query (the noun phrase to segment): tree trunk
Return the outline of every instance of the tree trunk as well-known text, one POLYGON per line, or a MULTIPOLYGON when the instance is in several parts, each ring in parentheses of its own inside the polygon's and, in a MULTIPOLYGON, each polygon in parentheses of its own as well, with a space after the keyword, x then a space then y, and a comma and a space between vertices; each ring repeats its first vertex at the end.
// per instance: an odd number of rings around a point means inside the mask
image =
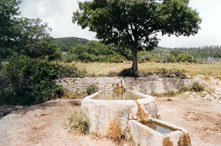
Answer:
POLYGON ((135 72, 138 72, 138 68, 137 57, 137 50, 135 46, 132 50, 133 56, 132 66, 132 70, 135 72))

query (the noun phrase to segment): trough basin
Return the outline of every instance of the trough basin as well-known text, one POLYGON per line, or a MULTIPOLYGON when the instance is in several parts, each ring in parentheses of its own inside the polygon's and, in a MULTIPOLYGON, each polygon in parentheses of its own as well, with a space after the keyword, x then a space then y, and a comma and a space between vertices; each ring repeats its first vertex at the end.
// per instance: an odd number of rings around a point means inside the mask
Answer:
POLYGON ((187 131, 181 127, 179 127, 175 125, 156 119, 151 119, 146 122, 139 122, 135 120, 130 120, 129 123, 131 132, 130 130, 130 132, 133 139, 136 144, 142 146, 191 146, 191 142, 190 137, 187 131))
POLYGON ((83 111, 89 119, 90 122, 89 125, 90 132, 92 132, 102 136, 108 136, 109 132, 109 131, 113 125, 118 125, 122 136, 123 135, 129 131, 128 122, 133 119, 136 120, 142 118, 146 119, 149 118, 156 118, 157 111, 156 109, 155 98, 151 96, 136 92, 131 91, 121 92, 115 92, 111 90, 103 90, 86 97, 82 100, 81 105, 83 111))

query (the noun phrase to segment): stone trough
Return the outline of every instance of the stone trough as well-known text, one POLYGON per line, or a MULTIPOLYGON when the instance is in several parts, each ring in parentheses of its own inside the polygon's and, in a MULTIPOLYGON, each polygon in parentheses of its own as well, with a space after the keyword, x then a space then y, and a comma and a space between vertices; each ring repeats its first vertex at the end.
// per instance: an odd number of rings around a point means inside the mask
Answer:
POLYGON ((90 132, 94 133, 101 136, 109 136, 114 134, 120 137, 122 136, 127 139, 132 139, 137 145, 144 146, 191 146, 190 138, 188 132, 184 129, 175 125, 156 119, 157 115, 157 110, 154 97, 140 93, 132 91, 123 91, 117 92, 109 90, 102 90, 87 97, 82 100, 81 105, 83 111, 89 119, 89 126, 90 132))
POLYGON ((149 121, 145 122, 139 122, 134 120, 130 120, 129 123, 131 132, 130 130, 130 132, 134 141, 137 145, 144 146, 191 146, 191 142, 190 137, 187 131, 181 127, 159 120, 155 119, 150 119, 149 121))
MULTIPOLYGON (((89 119, 90 123, 90 132, 92 132, 102 136, 107 136, 109 133, 109 127, 115 123, 119 123, 122 134, 126 133, 125 132, 128 127, 128 120, 132 119, 136 120, 140 116, 138 115, 144 116, 141 118, 147 118, 147 116, 149 116, 155 118, 157 113, 156 108, 155 99, 151 96, 146 95, 141 93, 130 91, 127 92, 133 96, 137 96, 141 98, 133 100, 132 99, 114 100, 98 99, 97 95, 98 97, 103 92, 110 92, 106 90, 102 90, 83 99, 81 103, 82 109, 86 115, 89 119)), ((107 94, 106 93, 108 99, 108 93, 107 94)), ((113 95, 109 94, 111 95, 109 96, 115 96, 113 95)), ((115 97, 111 97, 109 98, 113 98, 115 97)))

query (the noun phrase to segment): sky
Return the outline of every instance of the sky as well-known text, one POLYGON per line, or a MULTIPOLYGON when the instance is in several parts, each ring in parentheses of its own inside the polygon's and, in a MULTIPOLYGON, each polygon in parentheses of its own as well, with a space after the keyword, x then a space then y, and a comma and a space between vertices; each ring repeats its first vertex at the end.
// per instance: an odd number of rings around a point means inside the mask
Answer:
MULTIPOLYGON (((73 36, 74 37, 85 38, 91 40, 95 40, 96 33, 88 31, 90 29, 81 29, 81 27, 76 24, 72 24, 72 18, 73 12, 78 9, 78 1, 84 1, 82 0, 23 0, 20 7, 21 12, 22 16, 30 18, 41 18, 45 22, 47 22, 49 27, 52 28, 52 32, 50 32, 51 36, 56 37, 69 37, 73 36)), ((190 0, 189 6, 198 11, 201 18, 202 18, 202 22, 200 25, 201 28, 198 33, 194 36, 187 37, 181 36, 177 37, 173 36, 170 37, 166 36, 160 36, 159 46, 172 48, 179 47, 197 47, 209 45, 221 45, 221 21, 220 17, 221 11, 221 0, 190 0)))

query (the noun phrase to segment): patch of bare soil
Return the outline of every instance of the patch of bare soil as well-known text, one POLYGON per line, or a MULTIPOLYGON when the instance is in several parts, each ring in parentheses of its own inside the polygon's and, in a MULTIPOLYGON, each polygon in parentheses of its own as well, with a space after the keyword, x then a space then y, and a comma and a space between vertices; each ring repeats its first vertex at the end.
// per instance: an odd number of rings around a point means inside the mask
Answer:
POLYGON ((189 131, 191 137, 192 143, 193 146, 221 146, 221 104, 205 101, 198 101, 193 99, 183 98, 172 98, 168 100, 168 98, 157 98, 158 114, 160 115, 160 119, 168 122, 182 127, 189 131))
MULTIPOLYGON (((80 108, 78 104, 74 101, 60 100, 55 100, 57 101, 52 101, 41 104, 23 108, 13 112, 6 116, 0 119, 0 146, 115 146, 120 145, 108 139, 101 138, 103 139, 94 138, 91 136, 80 136, 70 132, 64 128, 63 123, 69 113, 75 108, 80 108)), ((191 138, 193 146, 221 146, 221 104, 205 101, 200 101, 192 99, 176 98, 171 98, 169 101, 168 98, 158 98, 156 99, 159 111, 160 119, 174 124, 183 127, 189 131, 191 138)))
POLYGON ((8 115, 0 119, 0 146, 112 146, 119 145, 108 139, 102 139, 94 138, 91 136, 80 136, 65 130, 63 123, 69 113, 75 108, 80 108, 76 103, 72 101, 62 100, 55 100, 57 101, 52 101, 37 105, 32 106, 19 110, 15 111, 8 115))

